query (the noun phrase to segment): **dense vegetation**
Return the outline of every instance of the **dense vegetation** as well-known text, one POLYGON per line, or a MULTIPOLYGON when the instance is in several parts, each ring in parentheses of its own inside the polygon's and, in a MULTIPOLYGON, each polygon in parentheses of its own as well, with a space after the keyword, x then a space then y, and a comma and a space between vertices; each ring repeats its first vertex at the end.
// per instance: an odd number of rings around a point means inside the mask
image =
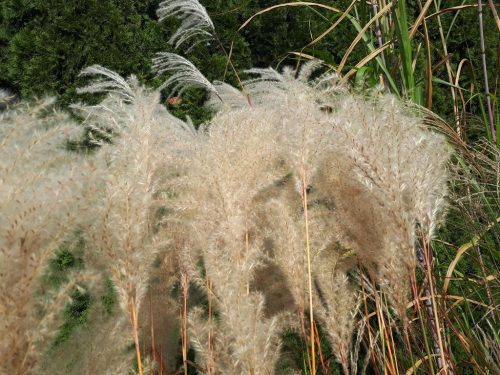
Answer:
MULTIPOLYGON (((0 87, 8 88, 24 97, 38 96, 50 93, 59 97, 65 106, 78 99, 75 89, 83 83, 77 76, 84 67, 94 64, 103 65, 125 76, 136 74, 141 81, 153 84, 151 73, 151 59, 156 52, 172 50, 167 41, 178 25, 173 19, 158 24, 155 12, 160 0, 112 0, 83 2, 76 0, 27 1, 5 0, 0 6, 0 87)), ((277 66, 289 51, 300 48, 307 43, 310 31, 316 33, 324 27, 319 22, 321 18, 308 9, 279 10, 258 20, 242 33, 237 32, 238 27, 249 17, 269 3, 265 1, 246 1, 209 1, 205 3, 217 27, 220 39, 227 50, 233 45, 232 61, 239 71, 253 67, 277 66)), ((226 64, 226 56, 216 45, 204 44, 197 47, 190 58, 209 79, 223 79, 226 64)), ((196 119, 205 117, 196 109, 204 99, 198 94, 187 95, 185 102, 177 112, 181 115, 188 114, 196 119)), ((228 76, 229 81, 235 83, 230 70, 228 76)))
MULTIPOLYGON (((156 52, 172 50, 167 42, 178 24, 172 19, 158 24, 155 12, 160 0, 125 0, 82 1, 74 0, 4 0, 0 5, 0 87, 7 88, 24 97, 39 96, 49 93, 60 98, 63 104, 67 105, 77 100, 76 88, 83 83, 77 76, 84 67, 98 63, 125 76, 136 74, 142 82, 154 85, 151 74, 151 59, 156 52)), ((281 2, 264 0, 218 0, 203 1, 216 26, 220 39, 228 52, 233 45, 232 61, 239 71, 253 67, 284 66, 297 58, 289 52, 299 51, 337 20, 340 15, 311 7, 280 8, 259 17, 246 28, 237 32, 243 22, 260 10, 281 2)), ((461 74, 460 85, 468 90, 474 81, 477 92, 481 90, 481 71, 477 9, 471 8, 443 14, 440 21, 446 34, 450 63, 454 72, 462 59, 468 59, 470 65, 466 65, 461 74)), ((321 41, 304 49, 304 53, 314 56, 334 65, 338 63, 357 33, 354 25, 345 20, 321 41)), ((227 58, 217 45, 212 45, 199 45, 189 57, 208 79, 223 79, 227 58)), ((492 13, 485 10, 484 17, 486 56, 490 79, 493 83, 498 64, 498 33, 492 13)), ((431 52, 435 76, 442 81, 448 81, 443 51, 440 47, 439 23, 435 19, 428 21, 429 37, 434 47, 431 52)), ((433 107, 438 114, 449 116, 453 113, 449 88, 441 83, 435 83, 433 94, 433 107)), ((203 98, 193 93, 177 111, 181 115, 188 113, 197 119, 206 118, 195 109, 203 98)), ((358 61, 370 51, 361 43, 354 50, 347 65, 358 61)), ((407 1, 410 25, 419 13, 418 0, 407 1)), ((360 24, 366 22, 372 15, 370 7, 358 3, 360 24)), ((322 2, 343 10, 347 8, 351 0, 322 2)), ((480 115, 477 99, 469 103, 468 112, 480 115)), ((439 1, 441 9, 458 5, 453 1, 439 1)), ((423 80, 424 74, 419 63, 416 74, 423 80)), ((235 83, 230 70, 227 77, 231 83, 235 83)), ((428 13, 437 11, 433 4, 428 13)), ((376 74, 367 85, 373 84, 376 74)), ((422 52, 418 58, 424 60, 422 52)))
POLYGON ((131 371, 244 374, 292 373, 315 374, 397 373, 495 374, 499 371, 498 268, 500 241, 500 119, 497 95, 500 68, 499 21, 493 2, 482 2, 481 20, 476 1, 326 1, 321 4, 286 4, 257 13, 282 1, 228 0, 202 1, 214 25, 204 28, 207 38, 190 49, 193 39, 177 48, 168 40, 182 27, 182 17, 157 14, 160 1, 123 0, 4 0, 0 5, 0 89, 0 156, 1 183, 0 262, 2 333, 0 354, 10 357, 0 366, 0 373, 124 373, 131 371), (248 69, 273 67, 280 71, 286 65, 293 67, 281 75, 274 71, 248 69), (194 66, 170 52, 180 51, 194 66), (35 100, 48 95, 58 100, 35 100))

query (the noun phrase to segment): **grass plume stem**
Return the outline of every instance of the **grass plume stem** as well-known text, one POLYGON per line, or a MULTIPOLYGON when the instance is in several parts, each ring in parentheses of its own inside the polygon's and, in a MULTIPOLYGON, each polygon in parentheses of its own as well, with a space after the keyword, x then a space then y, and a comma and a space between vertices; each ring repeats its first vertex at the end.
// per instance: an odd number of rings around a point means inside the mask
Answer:
POLYGON ((316 375, 316 354, 314 336, 314 320, 312 279, 311 266, 311 250, 309 238, 309 222, 307 202, 307 188, 306 173, 304 163, 302 166, 302 196, 304 208, 304 218, 306 241, 307 263, 307 281, 309 292, 309 323, 311 346, 311 375, 316 375))
POLYGON ((497 145, 497 136, 496 132, 492 106, 490 93, 489 89, 489 85, 487 67, 485 49, 484 31, 483 18, 483 7, 482 0, 478 0, 478 12, 479 22, 480 44, 480 50, 482 66, 484 83, 484 93, 486 101, 486 105, 487 109, 489 126, 491 134, 491 139, 493 144, 497 145))
POLYGON ((187 338, 188 340, 187 333, 187 325, 188 321, 187 316, 187 304, 188 300, 189 282, 188 275, 186 272, 182 277, 183 302, 182 325, 182 351, 183 363, 184 375, 187 375, 187 347, 188 343, 187 338))
POLYGON ((304 164, 303 162, 302 169, 302 192, 304 215, 307 259, 308 282, 309 302, 310 331, 311 353, 311 375, 316 375, 315 350, 314 320, 313 304, 312 283, 311 260, 310 242, 309 235, 308 205, 307 200, 307 188, 306 173, 304 164))
POLYGON ((139 340, 138 327, 138 316, 136 308, 136 304, 133 302, 131 303, 130 304, 130 316, 132 331, 132 335, 134 340, 136 355, 138 370, 139 375, 143 375, 142 366, 141 353, 139 340))
POLYGON ((444 374, 448 374, 449 367, 448 362, 445 357, 445 347, 443 341, 437 308, 436 296, 432 271, 432 265, 433 257, 429 242, 425 240, 423 233, 422 234, 422 239, 423 247, 422 251, 423 255, 423 263, 427 281, 424 291, 425 296, 428 297, 425 302, 429 317, 429 322, 434 345, 434 349, 436 356, 438 368, 439 372, 443 371, 444 374))

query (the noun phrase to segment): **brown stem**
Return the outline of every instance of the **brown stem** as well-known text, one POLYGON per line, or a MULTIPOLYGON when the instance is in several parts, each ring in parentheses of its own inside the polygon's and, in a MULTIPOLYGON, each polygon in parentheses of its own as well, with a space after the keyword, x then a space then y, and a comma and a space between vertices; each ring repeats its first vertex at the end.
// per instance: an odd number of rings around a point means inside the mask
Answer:
POLYGON ((187 370, 188 372, 187 365, 187 310, 188 290, 189 286, 188 275, 184 274, 182 279, 183 297, 183 308, 182 331, 182 351, 183 361, 184 375, 187 375, 187 370))
POLYGON ((437 355, 437 363, 439 371, 445 374, 453 374, 453 368, 446 358, 446 352, 438 315, 433 275, 432 274, 432 268, 433 256, 429 241, 425 237, 422 232, 422 238, 423 250, 420 254, 421 259, 420 259, 425 271, 428 284, 426 286, 424 290, 425 296, 427 297, 425 303, 428 314, 435 354, 437 355))
POLYGON ((143 375, 140 348, 138 333, 138 319, 136 307, 135 302, 133 299, 130 303, 130 316, 132 329, 132 333, 134 341, 136 353, 137 362, 139 375, 143 375))
POLYGON ((308 337, 306 330, 305 319, 305 315, 304 308, 299 308, 298 312, 299 316, 300 325, 302 337, 306 346, 307 365, 311 367, 311 361, 310 357, 309 346, 307 345, 308 337))
MULTIPOLYGON (((383 36, 380 25, 379 18, 378 17, 375 21, 375 34, 379 48, 383 46, 384 42, 383 40, 383 36)), ((376 0, 372 0, 371 3, 373 11, 375 17, 378 13, 378 1, 376 0)), ((388 81, 387 77, 384 72, 383 77, 383 78, 385 86, 389 93, 391 93, 390 85, 388 81)), ((380 55, 384 66, 388 66, 386 64, 385 54, 383 50, 380 55)))
POLYGON ((448 52, 446 40, 443 29, 441 18, 438 13, 437 17, 439 33, 443 50, 443 54, 445 57, 444 61, 448 76, 448 81, 451 85, 450 88, 453 101, 453 107, 455 119, 456 129, 458 134, 462 139, 462 133, 460 121, 460 115, 458 107, 457 97, 456 90, 454 86, 454 81, 450 59, 448 52))
MULTIPOLYGON (((429 284, 427 283, 424 289, 425 300, 424 304, 427 311, 428 321, 430 327, 430 331, 432 338, 434 350, 436 357, 437 365, 440 372, 443 367, 442 352, 439 343, 437 333, 437 329, 434 314, 434 307, 433 302, 434 302, 431 298, 431 293, 429 288, 429 284)), ((421 261, 425 272, 429 276, 427 271, 429 267, 428 266, 428 256, 425 256, 422 251, 421 257, 421 261)))
MULTIPOLYGON (((244 87, 244 85, 237 72, 236 69, 233 64, 231 59, 231 55, 227 52, 224 46, 218 36, 214 31, 213 35, 219 46, 227 58, 227 62, 231 68, 237 79, 239 85, 242 91, 245 96, 250 107, 252 106, 252 102, 250 96, 246 91, 244 87)), ((231 52, 232 54, 232 50, 233 46, 231 46, 231 52)))
POLYGON ((329 373, 329 368, 326 361, 325 360, 322 351, 320 337, 318 329, 316 324, 314 321, 314 325, 313 327, 315 332, 315 336, 316 342, 318 349, 319 358, 323 371, 323 373, 329 373))
MULTIPOLYGON (((425 74, 426 82, 426 108, 432 111, 432 95, 433 91, 432 80, 432 65, 431 46, 427 24, 427 23, 424 17, 422 21, 424 32, 424 38, 426 53, 426 70, 425 74)), ((422 12, 422 5, 420 0, 419 1, 419 6, 422 12)))
POLYGON ((212 360, 213 356, 213 343, 212 320, 212 283, 207 277, 208 300, 208 322, 209 326, 208 337, 208 350, 210 354, 210 359, 207 364, 207 374, 212 375, 214 372, 214 368, 212 360))
POLYGON ((389 374, 397 374, 397 371, 394 360, 393 348, 391 346, 391 342, 388 335, 388 328, 384 318, 383 308, 378 294, 377 287, 376 283, 372 275, 370 275, 371 283, 372 281, 373 295, 375 304, 376 314, 381 333, 384 337, 387 345, 388 354, 384 357, 385 367, 389 374))
POLYGON ((476 245, 477 253, 478 253, 478 257, 481 269, 483 274, 486 291, 488 298, 488 300, 494 314, 493 316, 496 317, 496 309, 493 309, 494 305, 494 301, 492 295, 491 289, 487 279, 487 274, 486 269, 483 258, 481 249, 479 245, 476 245))
POLYGON ((159 365, 159 374, 162 375, 163 375, 163 349, 161 343, 159 346, 160 353, 159 354, 159 361, 160 359, 159 365))
MULTIPOLYGON (((152 289, 150 288, 149 298, 150 318, 150 324, 151 342, 151 346, 152 356, 153 360, 156 360, 156 348, 154 330, 153 307, 152 309, 152 289)), ((151 369, 151 375, 153 374, 153 369, 151 369)))
POLYGON ((309 230, 308 212, 307 193, 307 188, 306 173, 304 165, 302 168, 302 194, 304 213, 306 244, 307 261, 308 281, 309 302, 310 328, 311 354, 311 375, 316 375, 315 350, 314 320, 313 306, 312 293, 312 282, 311 259, 310 251, 309 230))
POLYGON ((498 29, 500 32, 500 18, 496 10, 495 5, 493 2, 493 0, 488 0, 489 4, 490 7, 498 29))
MULTIPOLYGON (((372 328, 369 318, 370 315, 368 311, 367 295, 367 291, 365 289, 365 284, 366 280, 362 275, 363 270, 358 263, 358 270, 359 268, 361 286, 363 301, 366 323, 368 327, 369 338, 369 342, 368 347, 372 348, 374 339, 373 337, 372 328)), ((372 362, 374 370, 378 368, 376 364, 377 364, 376 356, 374 352, 375 351, 371 351, 370 356, 370 361, 372 362)))
POLYGON ((495 145, 497 141, 491 100, 489 89, 489 83, 488 78, 486 58, 485 49, 484 34, 483 21, 483 8, 482 0, 478 0, 479 29, 480 33, 480 49, 482 64, 484 83, 484 92, 486 99, 486 103, 488 114, 489 124, 492 140, 495 145))

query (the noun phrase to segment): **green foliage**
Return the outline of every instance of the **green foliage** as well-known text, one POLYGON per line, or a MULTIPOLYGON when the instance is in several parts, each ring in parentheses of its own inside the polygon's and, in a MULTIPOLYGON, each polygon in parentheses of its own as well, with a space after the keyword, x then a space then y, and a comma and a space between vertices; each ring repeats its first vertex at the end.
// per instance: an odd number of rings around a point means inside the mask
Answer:
MULTIPOLYGON (((460 76, 460 86, 465 89, 464 96, 472 100, 468 103, 468 110, 476 115, 480 115, 479 98, 474 98, 470 96, 483 91, 483 81, 480 62, 479 30, 477 8, 471 8, 456 12, 447 13, 440 16, 449 55, 452 70, 456 72, 458 65, 462 59, 468 59, 468 64, 464 68, 460 76), (474 93, 470 92, 471 84, 475 86, 474 93)), ((485 50, 490 82, 493 82, 498 73, 497 55, 498 51, 498 30, 491 12, 485 5, 484 14, 485 40, 485 50)), ((451 105, 450 87, 436 82, 433 93, 433 111, 451 120, 453 119, 453 109, 451 105)), ((439 26, 436 17, 428 22, 429 34, 432 46, 432 59, 435 66, 445 58, 439 48, 440 41, 439 26)), ((446 65, 442 64, 433 72, 437 76, 447 81, 446 65)), ((441 1, 443 9, 449 6, 459 5, 449 1, 441 1)), ((430 13, 434 12, 435 8, 431 7, 430 13)), ((475 139, 476 135, 470 135, 475 139)))
MULTIPOLYGON (((84 68, 93 64, 99 64, 115 71, 123 76, 133 74, 153 85, 159 85, 161 81, 152 79, 151 68, 151 59, 156 52, 172 50, 167 41, 179 24, 171 18, 158 23, 155 12, 160 0, 91 0, 83 2, 76 0, 51 0, 47 1, 7 0, 0 3, 0 87, 10 88, 25 98, 47 94, 56 95, 64 106, 81 99, 75 89, 84 83, 77 75, 84 68)), ((215 1, 202 1, 213 18, 219 38, 227 53, 232 49, 231 59, 239 74, 251 67, 266 67, 279 65, 290 51, 300 49, 310 41, 311 35, 316 35, 326 26, 328 21, 311 9, 300 8, 288 9, 284 8, 258 18, 241 32, 237 31, 240 25, 254 13, 271 4, 261 0, 219 0, 215 1)), ((227 56, 215 42, 198 45, 190 54, 189 58, 209 80, 225 80, 232 84, 238 83, 233 73, 227 66, 227 56)), ((206 94, 194 91, 185 94, 181 105, 168 108, 176 115, 184 119, 188 114, 196 124, 206 121, 209 116, 201 107, 206 94)), ((333 37, 305 52, 323 54, 328 50, 337 56, 342 40, 352 35, 343 33, 341 40, 333 37)))
POLYGON ((91 296, 88 291, 80 291, 76 290, 71 294, 72 303, 68 305, 65 311, 65 321, 59 329, 59 331, 52 345, 54 349, 68 340, 76 328, 86 323, 87 323, 92 302, 91 296))
MULTIPOLYGON (((78 74, 86 66, 100 64, 124 76, 135 74, 142 80, 158 86, 159 80, 152 80, 151 59, 156 52, 172 50, 167 42, 179 23, 170 18, 158 24, 155 12, 160 0, 91 0, 84 2, 76 0, 32 0, 5 0, 0 5, 0 87, 7 87, 25 97, 50 93, 59 97, 63 106, 80 99, 75 89, 83 83, 78 74)), ((283 2, 262 0, 219 0, 215 1, 202 1, 214 21, 218 35, 226 51, 233 50, 231 58, 239 73, 250 67, 267 67, 294 63, 290 51, 300 51, 338 19, 340 13, 322 11, 312 7, 292 7, 280 8, 255 18, 247 27, 237 32, 242 23, 261 9, 283 2)), ((474 81, 476 93, 481 90, 479 35, 476 8, 456 12, 444 13, 440 18, 448 47, 450 62, 454 72, 462 59, 467 58, 470 64, 461 71, 460 84, 466 91, 474 81)), ((328 35, 315 45, 305 48, 303 52, 320 58, 334 65, 338 63, 358 31, 352 22, 343 21, 328 35)), ((233 85, 237 83, 232 71, 227 68, 227 57, 215 42, 196 46, 189 57, 209 80, 226 80, 233 85)), ((436 81, 433 92, 434 111, 449 119, 454 119, 449 86, 438 83, 448 80, 445 65, 441 64, 435 71, 436 81)), ((180 106, 169 106, 173 113, 182 118, 189 115, 196 124, 206 121, 209 116, 201 107, 205 98, 204 94, 196 91, 186 93, 180 106)), ((491 81, 495 76, 498 33, 491 12, 484 11, 487 61, 491 81)), ((432 43, 432 61, 435 66, 444 58, 440 49, 439 25, 435 18, 428 21, 429 37, 432 43)), ((422 86, 424 73, 418 65, 414 80, 406 58, 403 65, 407 81, 402 82, 411 92, 413 85, 422 86)), ((397 7, 395 12, 403 12, 402 22, 411 25, 419 13, 418 1, 408 1, 407 9, 397 7)), ((381 71, 377 64, 370 64, 358 73, 358 81, 375 83, 381 71)), ((368 44, 360 43, 353 51, 347 63, 352 65, 370 52, 368 44)), ((361 25, 372 17, 371 6, 360 2, 356 9, 357 18, 361 25)), ((470 112, 481 116, 480 97, 475 96, 467 105, 470 112)), ((416 53, 417 43, 410 44, 401 42, 407 57, 416 53)), ((329 5, 345 10, 352 1, 341 0, 329 5)), ((455 4, 442 0, 436 6, 444 8, 455 4)), ((422 60, 423 47, 415 58, 422 60)), ((391 59, 387 64, 394 67, 397 62, 391 59)), ((403 31, 405 25, 399 24, 398 30, 403 31)), ((473 128, 471 138, 476 138, 473 128)), ((407 37, 403 32, 398 38, 407 37)), ((436 11, 432 6, 428 13, 436 11)))
MULTIPOLYGON (((56 250, 54 255, 49 263, 47 272, 44 278, 45 284, 49 289, 57 289, 61 287, 70 280, 72 272, 83 269, 84 265, 83 258, 83 253, 85 245, 83 237, 76 235, 74 241, 67 241, 56 250)), ((67 341, 75 329, 87 321, 88 314, 91 303, 91 297, 89 292, 85 290, 73 289, 70 294, 71 300, 67 305, 64 311, 65 318, 52 344, 53 349, 67 341)))
POLYGON ((105 280, 105 294, 101 296, 101 302, 103 306, 104 311, 109 315, 111 315, 116 304, 117 297, 116 295, 116 291, 113 283, 111 279, 110 280, 109 278, 105 280))
POLYGON ((94 64, 100 64, 116 70, 126 75, 134 73, 141 78, 150 76, 150 59, 153 53, 166 48, 165 28, 154 20, 154 14, 158 1, 116 0, 65 1, 59 0, 40 1, 6 0, 0 6, 1 15, 0 30, 0 69, 1 85, 10 87, 25 97, 50 93, 60 96, 63 104, 67 104, 75 99, 76 88, 79 84, 77 76, 84 67, 94 64))
POLYGON ((52 287, 58 287, 68 280, 68 273, 76 269, 81 269, 83 266, 83 260, 80 254, 66 246, 61 246, 56 252, 54 256, 49 265, 49 270, 46 278, 48 283, 52 287))

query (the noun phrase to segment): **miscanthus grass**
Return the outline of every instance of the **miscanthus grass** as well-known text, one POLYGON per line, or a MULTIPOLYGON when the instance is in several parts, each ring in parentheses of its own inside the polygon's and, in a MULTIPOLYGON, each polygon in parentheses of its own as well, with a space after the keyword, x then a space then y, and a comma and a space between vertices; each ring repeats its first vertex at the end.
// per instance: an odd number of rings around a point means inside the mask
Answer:
MULTIPOLYGON (((158 90, 144 89, 135 77, 126 78, 95 64, 81 73, 91 79, 80 93, 106 95, 100 105, 74 105, 99 148, 88 156, 69 152, 63 146, 81 130, 46 104, 9 106, 0 116, 0 203, 1 359, 1 374, 75 373, 94 374, 194 372, 212 374, 275 374, 286 354, 283 332, 296 331, 303 345, 303 370, 310 374, 334 372, 325 357, 334 357, 344 374, 354 374, 380 362, 387 373, 398 373, 395 336, 406 338, 413 327, 407 313, 415 286, 415 270, 442 220, 445 211, 451 149, 443 135, 431 129, 414 109, 392 96, 374 91, 363 96, 355 93, 335 74, 320 72, 318 63, 309 63, 296 70, 251 69, 240 90, 220 82, 210 83, 190 61, 171 53, 159 53, 153 63, 158 74, 172 74, 158 90), (110 279, 117 306, 107 310, 94 301, 87 324, 79 328, 67 342, 46 355, 70 291, 88 278, 95 284, 98 273, 110 279), (54 292, 44 292, 42 275, 55 249, 77 231, 86 241, 85 269, 90 273, 69 275, 69 282, 54 292), (171 115, 160 103, 160 90, 169 87, 181 92, 190 85, 207 89, 214 118, 198 128, 171 115), (369 316, 376 316, 379 331, 374 333, 369 316), (392 332, 396 321, 402 322, 404 333, 392 332), (71 345, 78 346, 78 355, 72 355, 71 345)), ((217 38, 205 9, 195 0, 161 2, 159 17, 177 16, 183 24, 170 42, 178 46, 198 36, 217 38)), ((445 370, 450 362, 439 318, 430 331, 436 336, 434 352, 445 370)), ((429 301, 437 295, 429 278, 429 301)), ((435 302, 428 311, 436 314, 435 302)))
POLYGON ((88 182, 92 170, 83 157, 68 153, 65 149, 65 141, 78 133, 78 128, 70 122, 66 115, 54 111, 51 100, 42 100, 32 104, 19 104, 0 114, 0 310, 1 314, 0 333, 0 373, 5 374, 27 374, 36 372, 38 360, 55 334, 61 321, 60 313, 70 299, 69 292, 75 288, 81 288, 82 282, 90 276, 80 273, 72 275, 69 282, 57 289, 40 294, 43 285, 41 281, 47 266, 53 256, 53 251, 65 240, 69 239, 77 226, 87 217, 88 209, 85 197, 90 188, 88 182))
MULTIPOLYGON (((167 370, 175 353, 163 353, 166 337, 160 337, 162 314, 173 318, 179 310, 184 346, 195 349, 198 372, 236 374, 273 374, 279 361, 282 331, 292 328, 316 341, 315 324, 320 324, 345 374, 354 371, 351 357, 362 298, 357 277, 360 267, 385 290, 398 317, 405 320, 410 291, 410 276, 417 263, 415 248, 417 227, 429 241, 443 212, 448 174, 446 164, 451 150, 442 136, 428 129, 412 111, 389 95, 375 94, 369 97, 355 96, 331 74, 309 79, 315 67, 307 66, 296 76, 294 71, 251 70, 257 77, 245 83, 246 94, 219 83, 211 105, 218 111, 212 120, 197 130, 172 116, 159 103, 159 93, 141 88, 133 77, 127 80, 97 65, 83 72, 98 77, 84 92, 110 92, 99 106, 76 106, 92 129, 113 134, 113 140, 86 157, 64 151, 64 142, 75 129, 57 117, 51 127, 52 114, 36 114, 45 108, 15 107, 2 115, 2 315, 2 354, 3 373, 34 373, 45 345, 56 331, 57 306, 64 306, 63 290, 38 307, 39 275, 54 249, 78 224, 88 241, 87 267, 108 274, 114 283, 119 311, 113 320, 97 325, 110 334, 82 334, 81 339, 87 342, 80 359, 89 373, 136 367, 138 372, 167 370), (210 309, 178 305, 168 294, 182 274, 208 298, 210 309), (286 306, 275 307, 266 280, 271 278, 260 270, 270 266, 279 271, 281 287, 292 297, 286 306), (135 361, 127 360, 125 346, 134 344, 135 361), (118 363, 106 357, 122 358, 118 363), (246 93, 253 99, 250 107, 246 93)), ((308 364, 315 369, 314 358, 319 356, 318 346, 310 343, 308 364)), ((76 274, 66 289, 71 288, 79 279, 76 274)), ((185 353, 184 366, 189 362, 185 353)))

